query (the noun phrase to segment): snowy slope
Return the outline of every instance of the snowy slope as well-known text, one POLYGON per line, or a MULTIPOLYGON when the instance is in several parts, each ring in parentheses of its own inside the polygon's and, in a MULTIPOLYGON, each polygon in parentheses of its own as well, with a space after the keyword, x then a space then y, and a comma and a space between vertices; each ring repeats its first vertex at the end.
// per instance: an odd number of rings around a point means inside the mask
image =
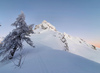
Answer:
POLYGON ((39 36, 43 36, 42 35, 45 37, 41 38, 43 41, 42 40, 43 44, 44 44, 48 46, 53 48, 54 49, 63 50, 64 51, 68 51, 72 53, 83 57, 96 62, 100 63, 100 49, 95 47, 96 46, 91 45, 87 43, 82 39, 77 37, 73 37, 65 33, 60 33, 59 31, 55 31, 56 28, 53 28, 54 26, 52 28, 54 29, 52 30, 49 28, 47 28, 49 23, 51 26, 51 24, 46 21, 45 20, 46 23, 43 22, 41 23, 46 25, 47 23, 47 26, 44 27, 46 28, 48 29, 43 29, 42 30, 41 25, 38 25, 35 27, 39 26, 37 27, 39 28, 35 28, 34 32, 36 33, 34 34, 39 34, 39 36), (66 46, 66 43, 68 48, 64 47, 66 46))
POLYGON ((15 58, 10 61, 8 61, 6 62, 0 63, 0 73, 99 73, 100 71, 100 64, 89 60, 82 57, 76 55, 69 52, 58 50, 56 49, 59 48, 64 48, 61 45, 57 46, 56 42, 58 41, 59 43, 57 44, 62 43, 56 39, 57 40, 54 40, 57 37, 52 37, 51 33, 53 32, 49 31, 50 34, 46 33, 46 32, 40 35, 41 34, 35 34, 31 36, 31 38, 34 42, 35 48, 33 48, 28 45, 24 42, 24 48, 25 48, 22 52, 23 57, 24 61, 23 65, 19 68, 14 65, 14 63, 17 64, 17 59, 19 56, 19 52, 16 53, 14 57, 15 58), (51 43, 49 42, 47 44, 48 37, 53 39, 49 39, 52 41, 54 41, 52 40, 56 41, 51 43), (51 48, 50 43, 52 46, 51 48))

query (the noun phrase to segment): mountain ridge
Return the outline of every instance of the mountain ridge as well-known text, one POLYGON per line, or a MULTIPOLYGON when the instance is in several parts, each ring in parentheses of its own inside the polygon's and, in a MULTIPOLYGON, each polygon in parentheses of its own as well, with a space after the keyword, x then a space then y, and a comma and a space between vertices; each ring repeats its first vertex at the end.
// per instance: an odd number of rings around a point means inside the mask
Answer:
MULTIPOLYGON (((70 35, 66 33, 67 32, 62 33, 57 30, 56 29, 54 26, 45 20, 40 24, 35 26, 34 30, 36 30, 35 33, 39 33, 42 32, 42 31, 47 29, 48 31, 48 29, 59 32, 60 33, 64 35, 67 35, 65 36, 70 38, 74 36, 72 36, 70 35)), ((75 39, 79 40, 80 43, 83 42, 87 44, 88 46, 91 45, 91 47, 95 49, 96 51, 96 46, 93 45, 88 43, 84 40, 83 39, 78 37, 74 37, 75 39)))
MULTIPOLYGON (((100 56, 99 52, 100 54, 100 49, 96 47, 93 45, 87 43, 87 42, 80 38, 76 37, 74 37, 65 33, 66 32, 62 33, 60 32, 56 30, 57 31, 50 29, 52 28, 48 28, 44 27, 47 29, 43 29, 42 30, 41 25, 37 25, 40 27, 34 30, 35 34, 38 34, 40 36, 44 34, 44 37, 40 39, 48 38, 47 39, 49 40, 45 41, 46 43, 44 44, 55 49, 58 48, 58 50, 68 51, 72 53, 83 57, 96 62, 100 63, 100 59, 98 58, 100 58, 99 54, 100 56), (51 46, 54 44, 52 44, 55 40, 56 42, 55 43, 58 43, 55 47, 55 48, 51 46), (49 44, 51 44, 51 45, 45 44, 49 42, 53 42, 49 44), (59 43, 57 42, 60 42, 60 45, 59 43), (58 46, 60 47, 56 47, 57 46, 58 46), (52 40, 53 38, 54 40, 52 40)), ((46 22, 47 24, 47 21, 46 22)))

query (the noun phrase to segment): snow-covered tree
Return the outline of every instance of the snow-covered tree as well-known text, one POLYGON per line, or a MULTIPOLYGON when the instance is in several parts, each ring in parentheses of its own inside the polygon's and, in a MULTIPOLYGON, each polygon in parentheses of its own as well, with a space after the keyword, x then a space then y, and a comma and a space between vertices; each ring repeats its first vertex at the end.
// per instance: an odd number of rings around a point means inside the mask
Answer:
POLYGON ((33 43, 29 37, 31 33, 32 35, 34 33, 32 29, 33 29, 33 24, 28 26, 25 21, 25 17, 23 11, 18 17, 14 23, 13 22, 12 26, 15 26, 16 29, 13 29, 12 32, 9 33, 5 38, 2 43, 2 48, 3 48, 1 52, 0 51, 0 55, 4 55, 4 58, 12 59, 14 55, 17 50, 21 50, 23 47, 23 46, 22 42, 25 41, 31 46, 34 47, 33 44, 33 43))

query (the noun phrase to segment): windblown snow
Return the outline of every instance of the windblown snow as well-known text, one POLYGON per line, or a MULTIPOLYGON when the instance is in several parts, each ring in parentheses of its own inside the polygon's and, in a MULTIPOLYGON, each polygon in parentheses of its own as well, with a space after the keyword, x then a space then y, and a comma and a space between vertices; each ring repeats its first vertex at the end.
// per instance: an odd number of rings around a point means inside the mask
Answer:
POLYGON ((31 35, 31 40, 34 42, 35 48, 33 48, 28 45, 24 42, 24 47, 23 51, 19 52, 19 51, 15 54, 14 59, 0 63, 0 73, 100 73, 100 49, 95 47, 96 46, 91 45, 87 43, 82 39, 74 37, 71 36, 65 33, 61 33, 58 31, 57 31, 55 27, 46 21, 43 21, 42 24, 36 25, 35 29, 34 30, 35 34, 31 35), (20 57, 19 54, 22 54, 23 58, 22 59, 22 63, 21 68, 20 68, 16 66, 18 58, 20 57))

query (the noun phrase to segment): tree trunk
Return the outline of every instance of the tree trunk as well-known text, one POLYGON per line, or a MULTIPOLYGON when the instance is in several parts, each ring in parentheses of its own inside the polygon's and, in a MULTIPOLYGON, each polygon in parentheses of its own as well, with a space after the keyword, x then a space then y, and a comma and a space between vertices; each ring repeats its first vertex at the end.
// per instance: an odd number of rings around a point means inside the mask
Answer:
POLYGON ((14 55, 17 48, 18 47, 14 47, 13 50, 10 51, 9 59, 12 59, 14 55))

